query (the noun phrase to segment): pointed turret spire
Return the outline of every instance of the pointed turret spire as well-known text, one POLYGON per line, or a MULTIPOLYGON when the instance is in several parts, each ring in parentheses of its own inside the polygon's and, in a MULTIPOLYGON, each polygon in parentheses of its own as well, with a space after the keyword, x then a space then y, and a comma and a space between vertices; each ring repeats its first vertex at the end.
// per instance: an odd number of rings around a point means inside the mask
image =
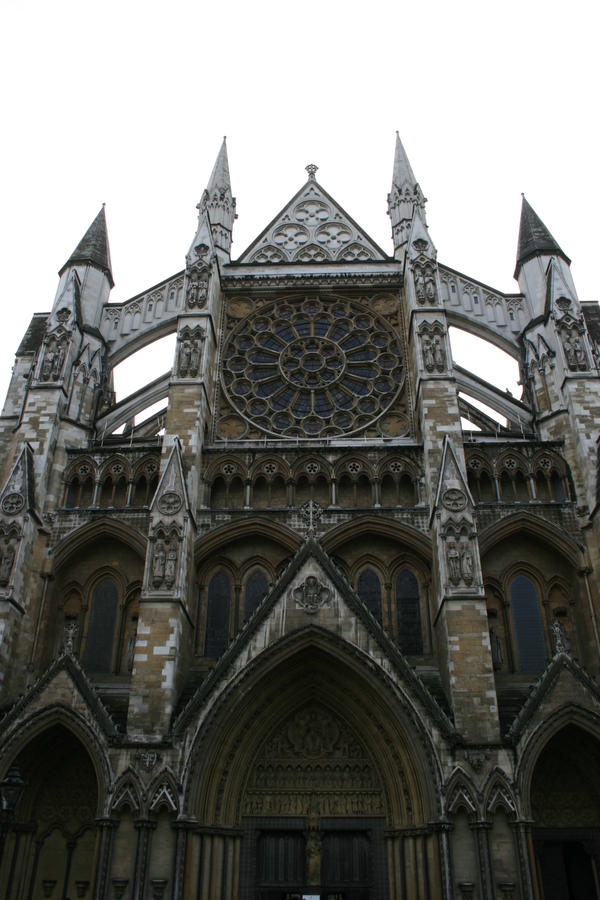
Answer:
POLYGON ((396 132, 396 141, 392 185, 388 200, 388 212, 391 219, 395 253, 396 258, 400 258, 405 250, 414 213, 418 208, 424 226, 426 227, 425 208, 426 200, 416 180, 398 132, 396 132))
POLYGON ((233 223, 236 217, 236 202, 232 195, 226 143, 226 138, 224 138, 207 186, 197 207, 199 211, 199 220, 196 238, 192 246, 193 248, 200 243, 206 244, 206 234, 201 235, 204 225, 209 227, 215 249, 223 251, 228 259, 231 245, 233 223))
POLYGON ((403 187, 407 185, 411 188, 418 188, 414 174, 397 130, 396 135, 396 139, 394 163, 392 186, 403 187))
POLYGON ((107 230, 104 203, 98 214, 67 261, 59 271, 60 276, 69 267, 79 265, 91 265, 104 272, 110 283, 111 288, 115 285, 112 273, 109 244, 107 230))
POLYGON ((559 256, 570 265, 570 260, 530 205, 523 194, 518 244, 517 260, 514 278, 518 278, 521 266, 530 259, 536 256, 559 256))

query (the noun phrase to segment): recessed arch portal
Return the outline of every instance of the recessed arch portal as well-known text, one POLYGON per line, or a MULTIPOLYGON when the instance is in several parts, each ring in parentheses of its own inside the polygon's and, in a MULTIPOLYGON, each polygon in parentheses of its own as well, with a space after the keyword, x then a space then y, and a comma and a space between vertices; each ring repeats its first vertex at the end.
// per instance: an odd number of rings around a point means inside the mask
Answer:
POLYGON ((391 825, 413 825, 426 822, 437 815, 436 785, 439 780, 435 752, 412 709, 395 694, 382 673, 367 668, 342 642, 317 633, 319 629, 306 629, 303 634, 296 634, 279 642, 277 647, 265 653, 211 708, 211 714, 199 730, 192 751, 185 790, 187 811, 200 821, 217 825, 239 825, 245 810, 246 795, 252 774, 266 742, 289 718, 294 711, 310 710, 311 705, 330 712, 364 747, 370 765, 387 775, 381 786, 385 819, 391 825))
POLYGON ((98 762, 69 725, 56 717, 40 730, 29 730, 29 737, 10 764, 17 769, 24 781, 23 791, 14 813, 14 834, 9 834, 5 850, 0 881, 8 892, 26 886, 27 892, 17 892, 16 896, 43 897, 51 884, 60 897, 77 896, 77 885, 95 883, 99 836, 96 819, 103 802, 104 786, 98 780, 98 762))

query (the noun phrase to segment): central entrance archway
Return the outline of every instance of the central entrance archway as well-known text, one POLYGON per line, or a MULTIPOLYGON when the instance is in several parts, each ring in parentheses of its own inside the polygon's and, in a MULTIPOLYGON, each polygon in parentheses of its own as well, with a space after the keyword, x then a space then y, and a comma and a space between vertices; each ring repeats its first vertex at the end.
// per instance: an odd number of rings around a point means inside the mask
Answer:
POLYGON ((385 817, 385 800, 379 775, 361 739, 336 713, 319 702, 312 702, 293 712, 265 741, 248 780, 243 805, 244 844, 242 862, 249 875, 244 896, 270 900, 279 900, 284 895, 343 896, 349 900, 366 900, 371 895, 382 895, 387 882, 383 840, 385 817))
POLYGON ((437 836, 428 823, 439 816, 436 799, 439 776, 432 747, 411 706, 397 692, 377 666, 370 665, 343 642, 315 630, 284 640, 260 659, 260 666, 247 667, 235 686, 213 705, 214 715, 199 732, 190 773, 187 806, 200 825, 191 846, 189 896, 209 896, 226 900, 299 900, 304 896, 349 900, 381 900, 390 896, 413 895, 411 884, 427 884, 441 895, 440 864, 437 836))

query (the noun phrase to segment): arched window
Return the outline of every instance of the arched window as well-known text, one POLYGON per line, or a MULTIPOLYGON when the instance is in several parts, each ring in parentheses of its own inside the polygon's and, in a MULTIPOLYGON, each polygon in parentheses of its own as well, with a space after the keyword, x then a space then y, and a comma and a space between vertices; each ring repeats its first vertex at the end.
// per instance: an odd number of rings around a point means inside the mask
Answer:
POLYGON ((421 655, 423 651, 423 645, 420 610, 419 589, 417 579, 409 569, 403 569, 397 574, 395 587, 398 623, 398 639, 401 650, 408 655, 421 655))
POLYGON ((95 673, 107 673, 111 671, 115 628, 116 623, 119 597, 119 590, 116 582, 111 577, 105 577, 96 586, 93 592, 83 660, 83 666, 87 671, 95 673))
POLYGON ((366 568, 360 573, 357 584, 357 594, 370 612, 377 620, 381 625, 382 621, 382 610, 381 583, 377 574, 372 569, 366 568))
POLYGON ((264 572, 259 569, 255 569, 250 574, 247 579, 245 587, 244 604, 244 621, 248 621, 268 592, 268 581, 264 572))
POLYGON ((65 505, 66 508, 73 508, 79 506, 80 486, 79 480, 77 476, 69 483, 66 494, 65 505))
POLYGON ((208 586, 205 651, 205 656, 215 659, 219 658, 227 647, 229 639, 229 628, 231 585, 230 579, 226 572, 220 570, 211 579, 208 586))
POLYGON ((532 580, 523 574, 519 574, 510 582, 510 599, 516 642, 518 663, 521 670, 525 672, 538 673, 545 667, 547 656, 537 588, 532 580))

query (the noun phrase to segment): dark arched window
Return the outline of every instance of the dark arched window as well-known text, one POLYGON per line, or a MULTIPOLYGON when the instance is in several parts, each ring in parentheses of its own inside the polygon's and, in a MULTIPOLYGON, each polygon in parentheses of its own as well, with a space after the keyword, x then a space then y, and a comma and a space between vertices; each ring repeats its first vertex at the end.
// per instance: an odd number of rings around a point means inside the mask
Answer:
POLYGON ((418 582, 413 573, 407 569, 402 569, 396 577, 396 598, 398 622, 398 639, 401 650, 408 655, 421 655, 423 651, 423 646, 418 582))
POLYGON ((357 594, 371 613, 381 625, 382 619, 381 585, 380 580, 376 573, 372 569, 367 568, 360 573, 357 585, 357 594))
POLYGON ((119 595, 118 587, 114 579, 106 577, 102 579, 94 589, 92 597, 91 608, 84 653, 83 666, 90 672, 110 672, 112 660, 119 595))
POLYGON ((228 644, 229 636, 229 626, 231 587, 230 577, 223 571, 219 571, 211 579, 208 586, 205 656, 216 659, 221 656, 228 644))
POLYGON ((547 655, 537 589, 532 580, 521 573, 510 582, 510 598, 516 641, 519 667, 523 672, 538 673, 545 667, 547 655))
POLYGON ((248 621, 251 616, 268 592, 268 581, 264 572, 260 569, 256 569, 251 572, 246 581, 244 603, 244 621, 248 621))

